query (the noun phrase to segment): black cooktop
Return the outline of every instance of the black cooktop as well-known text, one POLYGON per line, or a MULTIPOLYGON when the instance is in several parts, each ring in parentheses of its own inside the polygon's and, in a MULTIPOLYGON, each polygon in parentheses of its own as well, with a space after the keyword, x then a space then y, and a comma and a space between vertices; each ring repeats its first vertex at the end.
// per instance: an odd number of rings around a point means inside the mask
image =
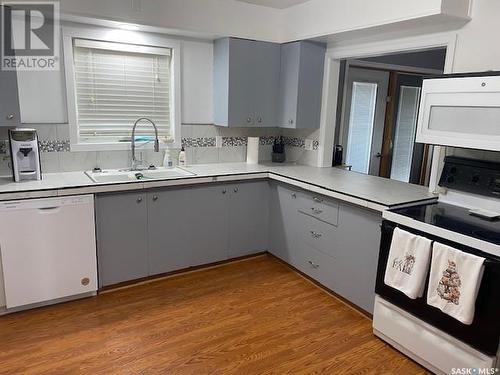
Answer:
POLYGON ((391 210, 392 212, 406 216, 418 221, 433 225, 445 229, 478 239, 500 245, 500 220, 489 220, 474 216, 470 214, 468 209, 453 205, 437 202, 423 205, 391 210))

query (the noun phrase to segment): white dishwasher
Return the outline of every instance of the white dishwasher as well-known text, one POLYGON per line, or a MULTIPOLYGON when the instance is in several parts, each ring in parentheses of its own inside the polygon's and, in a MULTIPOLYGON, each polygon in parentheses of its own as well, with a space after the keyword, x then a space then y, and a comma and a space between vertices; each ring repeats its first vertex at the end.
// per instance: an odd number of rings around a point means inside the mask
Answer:
POLYGON ((6 308, 10 309, 95 292, 97 288, 97 267, 94 210, 94 199, 92 195, 82 195, 57 198, 31 199, 25 200, 0 202, 0 248, 6 308))

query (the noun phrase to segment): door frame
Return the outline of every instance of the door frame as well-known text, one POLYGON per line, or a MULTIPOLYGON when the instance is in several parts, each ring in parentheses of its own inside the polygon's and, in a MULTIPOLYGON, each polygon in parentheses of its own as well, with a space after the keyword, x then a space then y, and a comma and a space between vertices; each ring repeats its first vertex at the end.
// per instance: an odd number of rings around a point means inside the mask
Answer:
MULTIPOLYGON (((333 44, 328 47, 325 58, 322 104, 319 137, 319 153, 317 161, 317 165, 321 167, 331 167, 332 163, 335 131, 336 127, 337 109, 339 90, 339 84, 342 80, 340 76, 340 70, 341 60, 361 58, 431 49, 438 48, 446 48, 446 53, 444 73, 452 73, 453 69, 456 45, 458 36, 457 32, 446 32, 413 37, 394 39, 365 43, 338 45, 333 44)), ((439 172, 441 170, 444 158, 444 146, 435 146, 433 152, 433 160, 429 185, 430 192, 436 191, 439 172)))

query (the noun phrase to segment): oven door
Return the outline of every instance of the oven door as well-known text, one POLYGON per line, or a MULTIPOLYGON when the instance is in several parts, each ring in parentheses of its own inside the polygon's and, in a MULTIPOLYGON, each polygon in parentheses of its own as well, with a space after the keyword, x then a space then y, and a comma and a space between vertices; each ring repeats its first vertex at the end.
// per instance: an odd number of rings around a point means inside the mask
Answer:
MULTIPOLYGON (((456 243, 387 221, 383 221, 381 243, 376 283, 376 293, 385 300, 406 311, 419 319, 428 323, 442 331, 466 343, 481 352, 495 356, 499 347, 500 328, 500 259, 480 251, 456 243), (384 279, 393 233, 396 226, 407 231, 479 256, 486 258, 483 277, 476 301, 475 314, 474 319, 471 325, 466 325, 426 303, 426 292, 422 298, 410 299, 403 293, 385 284, 384 279)), ((427 276, 425 290, 427 290, 429 281, 427 276)))

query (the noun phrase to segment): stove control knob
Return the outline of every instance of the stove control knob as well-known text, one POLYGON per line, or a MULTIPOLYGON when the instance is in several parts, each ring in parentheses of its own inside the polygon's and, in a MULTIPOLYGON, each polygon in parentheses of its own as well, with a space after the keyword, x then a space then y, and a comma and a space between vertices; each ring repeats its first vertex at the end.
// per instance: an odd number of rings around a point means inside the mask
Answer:
POLYGON ((476 184, 478 183, 480 179, 480 175, 473 175, 472 180, 473 183, 476 184))

